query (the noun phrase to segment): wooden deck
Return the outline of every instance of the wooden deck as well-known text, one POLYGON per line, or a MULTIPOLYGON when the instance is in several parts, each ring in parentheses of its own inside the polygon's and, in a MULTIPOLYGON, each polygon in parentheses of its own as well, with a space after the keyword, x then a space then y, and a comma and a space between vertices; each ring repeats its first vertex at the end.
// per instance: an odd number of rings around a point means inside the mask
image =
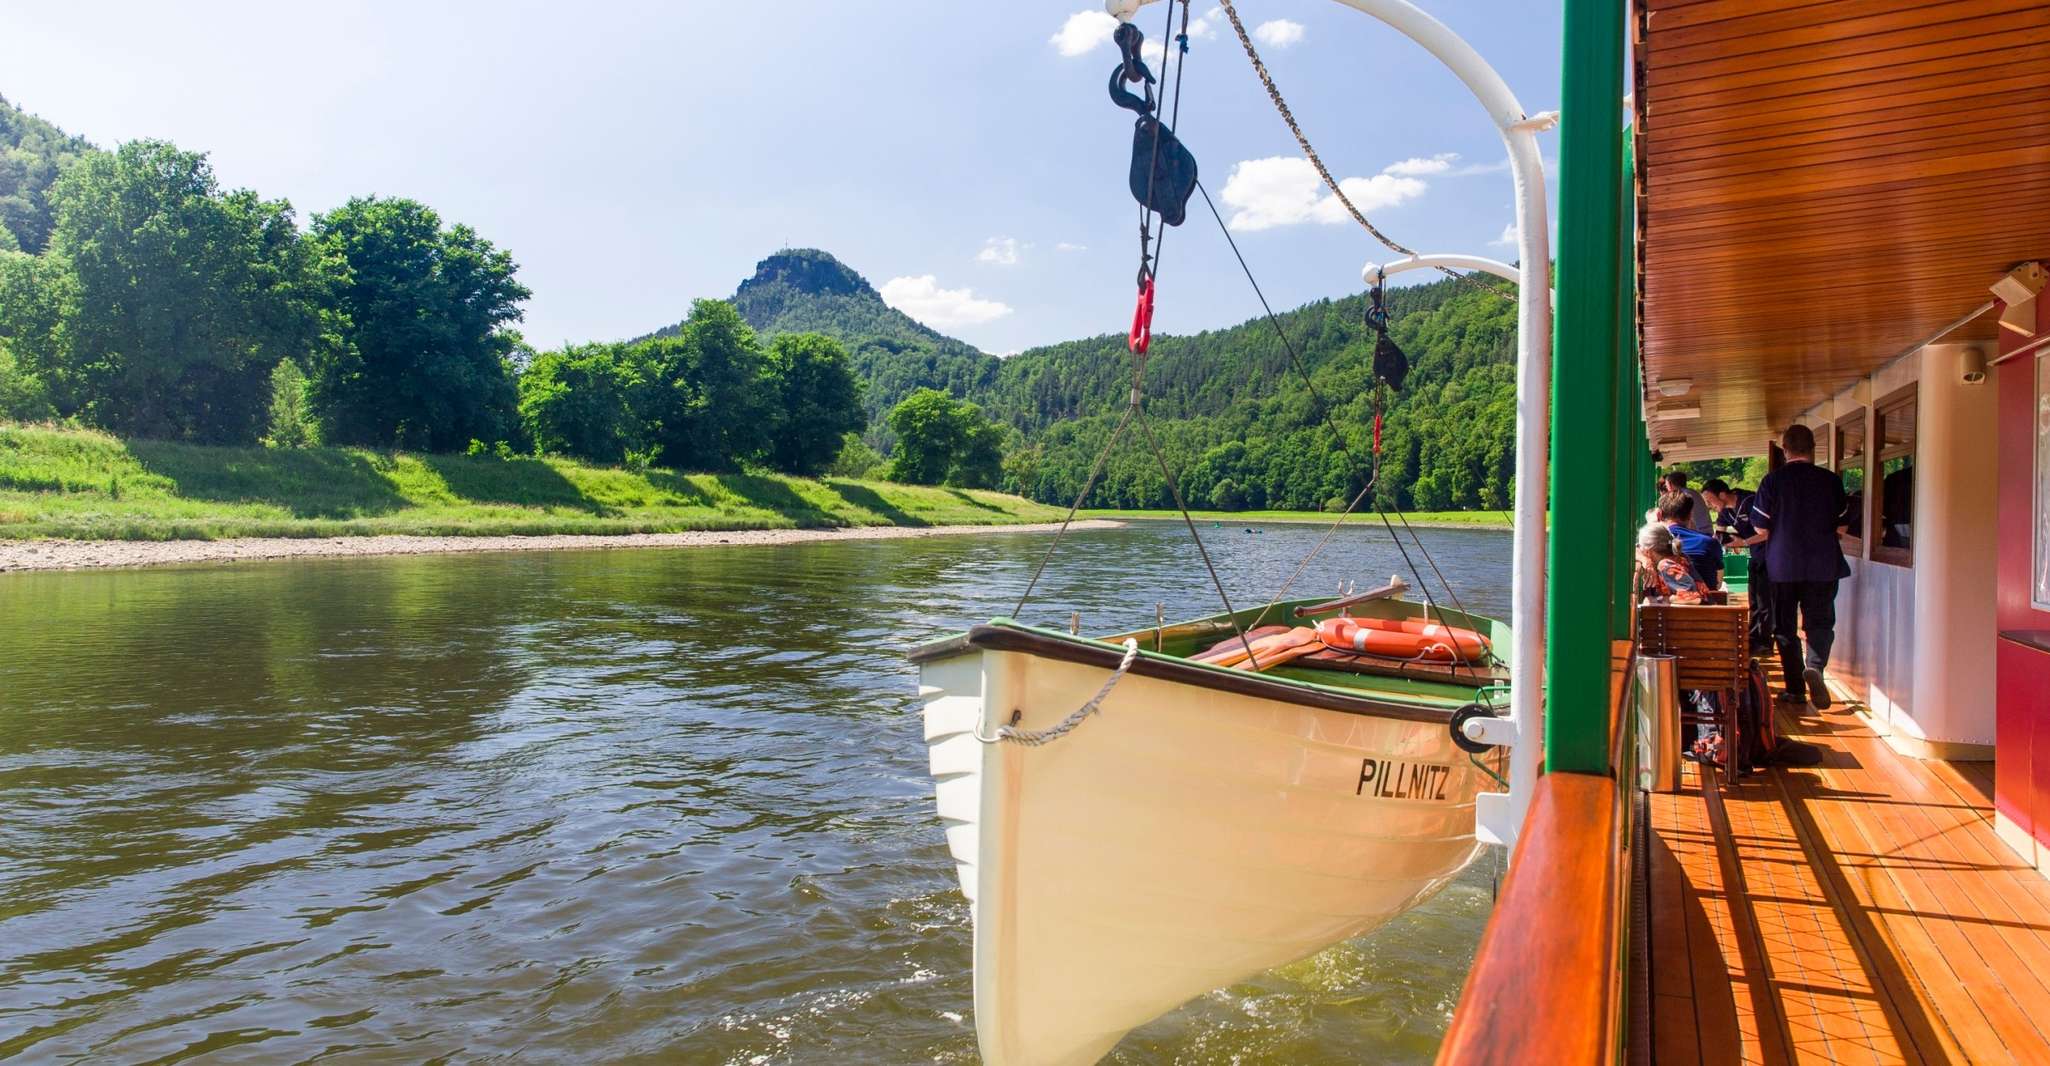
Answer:
POLYGON ((1650 1048, 1657 1063, 2050 1063, 2050 883, 1996 840, 1991 820, 1992 764, 1925 762, 1903 758, 1840 705, 1835 711, 1781 719, 1783 732, 1824 748, 1821 766, 1751 775, 1734 793, 1703 790, 1700 771, 1688 762, 1682 792, 1650 797, 1650 1048))

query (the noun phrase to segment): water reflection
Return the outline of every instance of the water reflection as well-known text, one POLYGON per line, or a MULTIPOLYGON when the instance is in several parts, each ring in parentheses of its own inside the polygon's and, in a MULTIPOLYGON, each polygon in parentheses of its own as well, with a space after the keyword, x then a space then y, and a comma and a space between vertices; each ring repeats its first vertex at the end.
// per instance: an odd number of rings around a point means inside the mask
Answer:
MULTIPOLYGON (((1005 535, 775 547, 323 561, 123 573, 10 575, 0 585, 9 638, 0 660, 0 1056, 135 1061, 208 1052, 221 1061, 287 1061, 324 1055, 422 1060, 457 1054, 723 1062, 973 1060, 966 915, 933 813, 905 647, 1009 608, 1045 537, 1005 535)), ((1415 915, 1380 934, 1199 1001, 1127 1040, 1121 1062, 1197 1061, 1240 1055, 1298 1060, 1427 1060, 1464 971, 1487 902, 1486 872, 1479 869, 1415 915)), ((1214 609, 1180 528, 1150 525, 1071 536, 1026 617, 1115 629, 1214 609)), ((1205 529, 1234 598, 1258 603, 1318 533, 1305 528, 1205 529)), ((1508 543, 1497 533, 1428 534, 1470 608, 1501 613, 1508 543)), ((1302 584, 1311 594, 1402 569, 1384 535, 1346 534, 1302 584)))

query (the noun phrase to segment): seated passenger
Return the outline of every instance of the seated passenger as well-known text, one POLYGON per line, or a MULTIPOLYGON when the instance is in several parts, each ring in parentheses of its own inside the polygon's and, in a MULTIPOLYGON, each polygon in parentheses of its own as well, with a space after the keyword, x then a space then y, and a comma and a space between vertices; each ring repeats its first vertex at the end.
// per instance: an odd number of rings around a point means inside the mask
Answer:
POLYGON ((1711 517, 1707 503, 1700 493, 1688 486, 1688 475, 1685 471, 1673 470, 1664 475, 1660 482, 1659 494, 1680 493, 1685 495, 1693 502, 1694 508, 1683 524, 1698 532, 1706 534, 1711 532, 1711 517))
POLYGON ((1644 590, 1651 601, 1678 604, 1700 604, 1704 602, 1704 590, 1687 559, 1680 549, 1673 529, 1661 522, 1652 522, 1640 529, 1636 542, 1636 554, 1644 590))
POLYGON ((1692 525, 1693 498, 1680 492, 1671 492, 1659 499, 1657 509, 1657 518, 1670 529, 1680 552, 1685 555, 1695 573, 1704 583, 1704 590, 1720 588, 1724 564, 1722 546, 1713 534, 1695 530, 1692 525))

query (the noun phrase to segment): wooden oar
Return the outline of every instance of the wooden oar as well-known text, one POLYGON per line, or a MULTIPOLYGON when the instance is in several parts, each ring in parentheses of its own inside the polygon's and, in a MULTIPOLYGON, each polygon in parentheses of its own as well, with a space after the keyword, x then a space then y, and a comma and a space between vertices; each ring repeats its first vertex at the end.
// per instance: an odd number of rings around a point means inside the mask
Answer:
POLYGON ((1292 629, 1283 632, 1245 639, 1234 637, 1206 652, 1200 661, 1211 665, 1232 666, 1252 655, 1262 654, 1283 647, 1293 646, 1292 629))
POLYGON ((1264 666, 1270 657, 1313 645, 1321 647, 1313 627, 1296 627, 1283 633, 1252 641, 1250 653, 1245 643, 1237 640, 1229 641, 1230 651, 1223 655, 1207 660, 1212 665, 1236 667, 1251 660, 1264 666))
MULTIPOLYGON (((1235 635, 1197 654, 1188 657, 1189 661, 1211 663, 1235 655, 1242 658, 1244 654, 1244 642, 1235 635)), ((1265 626, 1247 632, 1245 636, 1257 650, 1263 642, 1290 633, 1291 626, 1265 626)))
POLYGON ((1321 642, 1314 638, 1314 630, 1312 630, 1313 638, 1306 642, 1273 650, 1261 649, 1257 659, 1257 666, 1254 659, 1249 658, 1233 665, 1232 668, 1254 671, 1263 671, 1325 650, 1321 642))

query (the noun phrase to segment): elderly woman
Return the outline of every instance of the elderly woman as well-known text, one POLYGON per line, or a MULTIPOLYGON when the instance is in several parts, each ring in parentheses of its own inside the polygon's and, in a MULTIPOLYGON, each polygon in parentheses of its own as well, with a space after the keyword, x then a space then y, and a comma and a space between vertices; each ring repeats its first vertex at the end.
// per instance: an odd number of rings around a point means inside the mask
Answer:
POLYGON ((1672 530, 1662 522, 1654 521, 1641 528, 1636 539, 1636 553, 1639 570, 1643 576, 1641 584, 1652 602, 1680 604, 1699 604, 1704 602, 1704 587, 1684 554, 1672 530))

